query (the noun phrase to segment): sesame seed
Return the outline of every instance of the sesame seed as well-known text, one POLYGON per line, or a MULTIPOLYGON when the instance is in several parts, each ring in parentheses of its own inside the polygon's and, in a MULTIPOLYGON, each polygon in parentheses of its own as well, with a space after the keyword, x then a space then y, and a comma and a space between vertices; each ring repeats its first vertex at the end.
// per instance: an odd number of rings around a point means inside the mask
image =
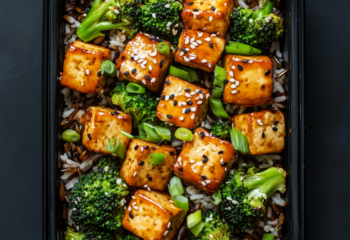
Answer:
POLYGON ((131 207, 129 205, 128 210, 129 211, 131 211, 131 207))
POLYGON ((184 54, 184 52, 180 52, 180 54, 178 55, 183 56, 184 54))
POLYGON ((174 94, 171 94, 169 97, 169 99, 173 99, 174 98, 174 94))
POLYGON ((133 175, 134 178, 137 174, 137 172, 134 172, 133 175))
POLYGON ((140 145, 136 145, 134 148, 134 150, 137 150, 139 146, 140 145))
POLYGON ((171 222, 169 222, 167 226, 167 228, 170 228, 171 224, 171 222))
POLYGON ((197 47, 198 45, 198 43, 197 42, 193 42, 192 44, 197 47))
POLYGON ((173 156, 174 154, 174 152, 170 151, 170 155, 173 156))
POLYGON ((210 16, 209 18, 209 22, 212 22, 213 20, 213 16, 210 16))
POLYGON ((185 96, 189 98, 192 96, 188 93, 185 93, 185 96))
POLYGON ((172 117, 172 115, 167 115, 167 116, 170 120, 172 117))
POLYGON ((201 175, 201 176, 203 180, 207 180, 207 177, 205 175, 201 175))
POLYGON ((231 86, 232 89, 235 89, 236 87, 235 83, 234 85, 233 83, 231 86))
POLYGON ((273 131, 278 131, 278 129, 274 126, 272 127, 273 131))
POLYGON ((141 64, 140 66, 144 69, 146 68, 145 65, 141 64))
POLYGON ((241 72, 243 69, 244 68, 240 65, 238 65, 238 68, 241 72))
POLYGON ((194 12, 198 12, 198 9, 193 9, 194 12))
POLYGON ((190 100, 188 100, 187 103, 189 105, 193 105, 193 102, 190 100))
POLYGON ((167 235, 168 231, 165 231, 164 234, 164 236, 167 235))
POLYGON ((216 34, 211 34, 211 36, 216 37, 216 34))
POLYGON ((191 110, 191 108, 187 108, 185 111, 185 113, 189 113, 191 110))
POLYGON ((234 75, 233 71, 230 71, 229 73, 230 77, 233 77, 234 75))
POLYGON ((191 44, 192 43, 196 40, 195 39, 193 36, 190 40, 191 44))
POLYGON ((191 95, 195 95, 196 93, 197 92, 193 91, 189 94, 191 95))
POLYGON ((86 75, 89 75, 89 69, 86 69, 86 75))
POLYGON ((195 163, 195 160, 192 159, 188 162, 192 163, 195 163))
POLYGON ((219 154, 223 154, 224 152, 225 151, 221 150, 217 153, 219 154))
POLYGON ((200 94, 199 97, 201 99, 203 99, 203 94, 200 94))
POLYGON ((266 76, 270 74, 268 73, 272 72, 270 70, 266 70, 265 75, 266 76))
POLYGON ((193 60, 197 58, 197 56, 192 56, 188 58, 191 60, 193 60))
POLYGON ((160 68, 164 67, 163 66, 164 59, 161 59, 160 63, 159 64, 160 68))
POLYGON ((193 115, 192 113, 191 119, 194 119, 195 117, 194 113, 193 115))
POLYGON ((212 40, 210 39, 212 38, 208 37, 204 39, 205 41, 210 42, 212 40))
POLYGON ((179 86, 178 91, 179 93, 182 89, 182 86, 179 86))
POLYGON ((134 206, 132 207, 136 210, 140 209, 136 206, 134 206))
POLYGON ((183 119, 184 121, 184 117, 182 115, 179 119, 182 121, 183 119))
POLYGON ((203 63, 207 63, 207 61, 208 60, 204 59, 200 62, 203 63))
POLYGON ((201 181, 201 184, 204 186, 206 186, 206 183, 203 181, 201 181))
POLYGON ((144 77, 148 80, 150 80, 150 77, 151 76, 147 75, 144 77))
POLYGON ((152 177, 150 175, 148 178, 149 181, 152 181, 152 177))
POLYGON ((147 84, 146 80, 142 80, 142 82, 145 86, 147 84))
POLYGON ((183 167, 181 165, 179 168, 180 173, 184 172, 183 171, 183 167))
POLYGON ((189 2, 188 5, 190 5, 190 6, 194 4, 194 2, 189 2))
POLYGON ((144 165, 144 161, 140 161, 138 164, 141 166, 144 165))
POLYGON ((199 105, 203 103, 202 101, 198 101, 197 104, 199 105))
POLYGON ((214 11, 215 11, 215 7, 213 6, 211 6, 211 10, 214 11))
POLYGON ((197 111, 196 110, 196 107, 192 107, 191 110, 193 112, 197 111))
POLYGON ((211 41, 209 44, 210 48, 213 48, 213 43, 211 41))
POLYGON ((155 59, 153 59, 153 63, 156 64, 157 64, 157 60, 155 59))
POLYGON ((263 124, 261 120, 262 119, 258 119, 257 121, 258 125, 262 126, 263 124))
POLYGON ((140 151, 143 152, 144 148, 145 147, 141 146, 140 151))
POLYGON ((206 185, 207 184, 210 184, 211 182, 211 180, 205 180, 206 185))
POLYGON ((250 64, 254 62, 253 60, 249 60, 248 63, 250 63, 250 64))
POLYGON ((147 189, 150 193, 151 190, 149 186, 147 189))
POLYGON ((237 90, 233 90, 232 92, 231 90, 231 94, 236 94, 237 92, 237 90))
POLYGON ((242 63, 248 63, 248 60, 244 59, 246 60, 242 60, 242 63))
POLYGON ((128 71, 124 72, 125 77, 127 75, 129 75, 129 71, 128 71))
POLYGON ((89 132, 88 135, 89 140, 91 140, 91 134, 89 132))
POLYGON ((168 101, 169 100, 169 96, 167 95, 166 94, 165 101, 168 101))
POLYGON ((170 82, 171 81, 167 80, 164 82, 168 85, 170 85, 170 82))
POLYGON ((229 164, 227 162, 223 162, 222 161, 221 166, 227 166, 229 164))
POLYGON ((156 80, 156 78, 152 78, 151 83, 154 83, 156 80))
POLYGON ((130 218, 132 218, 133 220, 134 217, 132 213, 129 213, 130 218))
POLYGON ((187 63, 188 62, 191 60, 185 56, 184 55, 184 59, 187 63))
POLYGON ((204 137, 204 133, 202 132, 200 132, 200 137, 203 138, 204 137))
POLYGON ((153 66, 149 65, 149 71, 152 71, 152 67, 153 66))
POLYGON ((204 163, 208 162, 208 159, 206 158, 201 161, 204 163))
POLYGON ((228 80, 224 80, 224 84, 227 84, 229 81, 228 80))
POLYGON ((173 104, 175 106, 177 106, 177 100, 175 100, 173 104))
POLYGON ((188 109, 183 108, 182 111, 183 114, 187 112, 185 111, 188 109))
POLYGON ((99 78, 101 76, 102 72, 100 69, 97 74, 99 78))
POLYGON ((165 95, 162 95, 161 98, 163 100, 165 100, 165 95))
POLYGON ((188 88, 184 90, 187 92, 190 92, 190 88, 188 88))

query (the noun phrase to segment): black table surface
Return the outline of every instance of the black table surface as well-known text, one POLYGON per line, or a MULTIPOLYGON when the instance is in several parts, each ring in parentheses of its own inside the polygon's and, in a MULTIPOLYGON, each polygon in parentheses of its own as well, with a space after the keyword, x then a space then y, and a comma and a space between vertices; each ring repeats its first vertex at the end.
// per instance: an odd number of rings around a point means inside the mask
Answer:
MULTIPOLYGON (((350 99, 349 63, 350 49, 349 44, 350 30, 348 26, 350 1, 305 0, 305 31, 305 83, 306 105, 306 145, 305 170, 305 238, 322 240, 335 239, 350 239, 349 219, 350 209, 348 205, 350 198, 348 187, 350 180, 350 161, 348 154, 350 139, 350 126, 349 121, 350 99)), ((1 1, 0 14, 0 101, 0 157, 1 161, 0 174, 0 227, 1 239, 32 239, 38 240, 42 239, 43 218, 42 203, 42 85, 42 48, 43 0, 13 0, 11 1, 1 1)))

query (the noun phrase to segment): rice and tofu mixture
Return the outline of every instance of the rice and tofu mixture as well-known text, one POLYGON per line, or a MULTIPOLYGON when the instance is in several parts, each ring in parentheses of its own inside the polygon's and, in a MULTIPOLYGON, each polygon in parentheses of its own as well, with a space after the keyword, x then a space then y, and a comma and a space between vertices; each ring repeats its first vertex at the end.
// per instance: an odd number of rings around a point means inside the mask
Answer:
POLYGON ((280 154, 284 150, 286 134, 284 112, 286 97, 283 87, 287 70, 283 69, 283 59, 279 41, 283 33, 283 16, 278 9, 280 1, 258 0, 186 0, 182 2, 170 0, 104 0, 86 1, 67 0, 65 7, 65 58, 62 72, 58 79, 63 87, 61 92, 64 96, 65 108, 62 114, 62 127, 63 151, 60 155, 59 167, 62 171, 59 196, 63 203, 63 216, 67 226, 64 239, 87 240, 137 239, 158 240, 174 239, 203 240, 207 239, 230 240, 281 239, 284 220, 286 175, 280 154))

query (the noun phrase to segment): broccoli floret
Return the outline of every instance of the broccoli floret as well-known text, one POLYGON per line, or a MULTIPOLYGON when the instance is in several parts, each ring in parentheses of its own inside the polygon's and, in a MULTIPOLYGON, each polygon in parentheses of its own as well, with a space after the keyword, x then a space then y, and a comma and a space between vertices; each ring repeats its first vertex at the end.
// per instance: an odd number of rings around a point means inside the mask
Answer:
POLYGON ((180 17, 183 7, 181 3, 177 1, 169 0, 145 0, 143 5, 137 8, 133 13, 133 19, 135 26, 139 31, 148 33, 171 42, 173 46, 177 46, 179 37, 181 33, 180 17))
POLYGON ((92 40, 97 37, 105 36, 104 31, 118 29, 123 30, 127 34, 130 39, 137 32, 134 27, 130 13, 130 9, 136 8, 136 4, 132 1, 126 0, 95 0, 90 10, 80 26, 79 26, 77 30, 77 34, 82 41, 87 42, 92 40))
POLYGON ((213 211, 208 211, 203 215, 202 220, 205 223, 204 227, 200 233, 197 237, 190 233, 189 240, 208 240, 212 239, 221 240, 234 240, 234 239, 227 224, 222 221, 219 216, 219 214, 213 211))
POLYGON ((84 230, 86 234, 85 238, 89 240, 92 239, 97 239, 112 240, 116 231, 120 231, 122 228, 121 221, 124 215, 124 210, 120 205, 120 200, 129 193, 128 188, 124 181, 120 178, 119 173, 120 166, 110 157, 106 157, 101 159, 97 170, 86 174, 83 174, 74 185, 69 196, 69 207, 73 210, 71 217, 77 226, 84 230))
POLYGON ((242 43, 250 45, 257 48, 261 50, 266 50, 271 46, 272 42, 277 41, 281 38, 283 31, 283 17, 273 14, 272 10, 274 6, 274 1, 266 4, 266 6, 254 12, 252 9, 247 9, 240 7, 230 16, 230 23, 229 32, 231 36, 233 41, 242 43))
POLYGON ((224 122, 217 122, 212 125, 212 129, 210 131, 211 134, 213 134, 218 137, 222 139, 229 139, 230 137, 230 125, 228 123, 224 122))
POLYGON ((129 232, 120 239, 122 240, 140 240, 142 239, 138 237, 132 233, 129 232))
POLYGON ((227 183, 220 186, 222 198, 222 202, 220 206, 220 214, 225 220, 229 224, 230 228, 243 231, 246 229, 253 229, 261 218, 265 213, 265 204, 269 198, 273 196, 276 191, 283 193, 286 191, 285 180, 286 173, 282 168, 272 167, 261 172, 256 168, 250 165, 248 165, 234 171, 234 174, 228 174, 225 181, 227 183))
POLYGON ((153 123, 157 119, 156 114, 156 110, 158 102, 155 96, 152 95, 147 91, 141 94, 137 93, 131 93, 126 91, 126 82, 117 82, 115 87, 112 93, 112 102, 116 105, 120 106, 122 110, 126 113, 131 115, 133 122, 133 126, 137 126, 141 122, 146 122, 153 123))
POLYGON ((75 231, 73 228, 67 227, 67 235, 65 236, 65 240, 84 240, 85 238, 85 233, 80 231, 75 231))

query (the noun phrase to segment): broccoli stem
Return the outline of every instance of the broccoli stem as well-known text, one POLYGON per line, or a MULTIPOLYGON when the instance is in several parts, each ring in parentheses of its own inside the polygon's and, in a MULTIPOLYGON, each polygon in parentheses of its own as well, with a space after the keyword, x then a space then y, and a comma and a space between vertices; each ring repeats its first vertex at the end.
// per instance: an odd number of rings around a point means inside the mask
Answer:
POLYGON ((272 1, 267 4, 267 5, 262 8, 258 9, 252 16, 253 19, 255 19, 263 17, 269 15, 271 13, 272 13, 273 8, 275 5, 275 1, 272 1))

